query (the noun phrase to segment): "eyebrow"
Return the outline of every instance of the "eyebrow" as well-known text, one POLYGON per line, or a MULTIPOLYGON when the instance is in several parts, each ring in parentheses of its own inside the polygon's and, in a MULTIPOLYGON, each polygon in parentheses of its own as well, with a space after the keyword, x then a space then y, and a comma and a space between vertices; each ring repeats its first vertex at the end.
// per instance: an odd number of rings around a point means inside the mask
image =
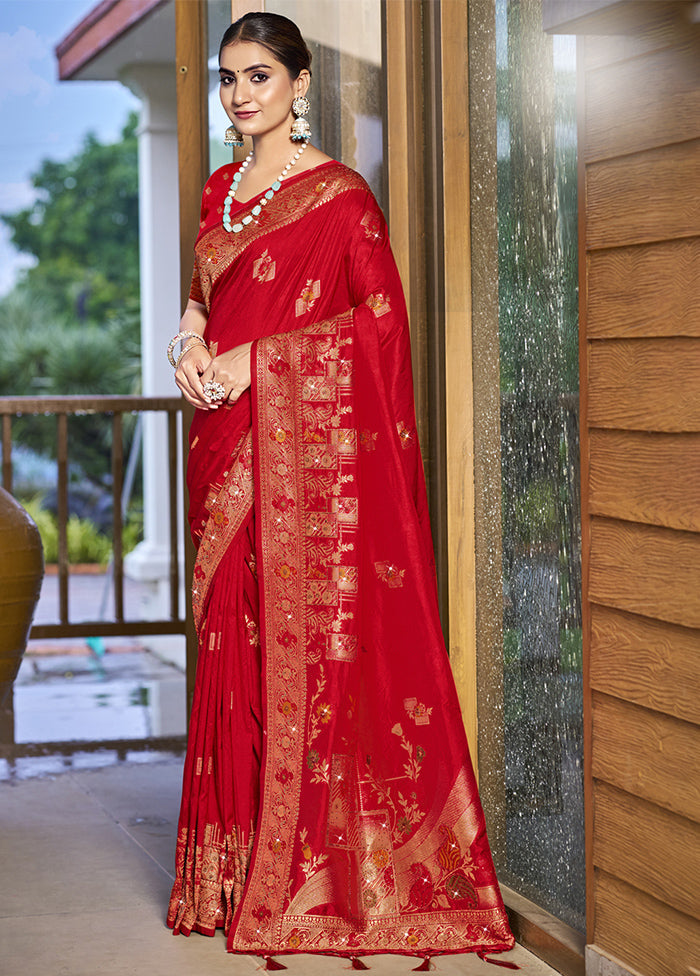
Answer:
MULTIPOLYGON (((251 66, 243 70, 241 73, 247 73, 251 72, 256 71, 263 68, 271 71, 271 66, 264 64, 260 63, 251 66)), ((235 78, 235 72, 231 71, 228 69, 220 67, 219 70, 220 75, 224 74, 235 78)))

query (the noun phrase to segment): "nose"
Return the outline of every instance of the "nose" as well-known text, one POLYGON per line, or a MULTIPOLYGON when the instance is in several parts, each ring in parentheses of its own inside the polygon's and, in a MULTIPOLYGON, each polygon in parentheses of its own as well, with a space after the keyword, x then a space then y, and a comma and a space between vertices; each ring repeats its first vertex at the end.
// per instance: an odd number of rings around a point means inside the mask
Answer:
POLYGON ((250 100, 250 82, 244 78, 240 78, 237 82, 235 88, 233 99, 235 105, 241 105, 250 100))

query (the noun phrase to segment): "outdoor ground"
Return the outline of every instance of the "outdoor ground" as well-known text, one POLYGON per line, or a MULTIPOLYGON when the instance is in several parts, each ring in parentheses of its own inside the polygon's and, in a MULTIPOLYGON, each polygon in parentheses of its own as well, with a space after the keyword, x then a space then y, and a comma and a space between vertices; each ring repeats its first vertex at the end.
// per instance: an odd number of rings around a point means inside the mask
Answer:
MULTIPOLYGON (((174 937, 163 923, 171 884, 181 773, 180 758, 153 762, 121 763, 104 768, 0 783, 0 923, 1 969, 4 976, 233 976, 259 972, 262 963, 256 958, 226 954, 224 937, 174 937)), ((349 961, 325 957, 297 956, 283 958, 291 975, 322 976, 350 971, 349 961)), ((444 976, 495 976, 500 970, 472 956, 448 956, 435 961, 435 972, 444 976)), ((399 976, 410 971, 420 962, 391 955, 364 959, 375 976, 399 976)), ((501 958, 518 963, 524 976, 553 976, 553 970, 519 947, 501 958)))
MULTIPOLYGON (((185 719, 184 653, 176 638, 149 649, 140 639, 94 641, 74 640, 32 642, 24 659, 15 686, 15 745, 4 745, 0 757, 0 972, 5 976, 240 976, 261 971, 261 960, 226 953, 224 936, 174 938, 164 923, 171 886, 182 771, 185 719), (148 749, 135 741, 145 736, 160 744, 148 749)), ((102 601, 104 578, 77 577, 72 595, 73 619, 90 619, 102 601)), ((323 976, 351 971, 348 960, 315 956, 284 957, 291 976, 323 976)), ((433 969, 443 976, 493 976, 502 971, 470 955, 438 958, 433 969)), ((421 961, 383 955, 364 959, 375 976, 404 976, 421 961)), ((551 969, 519 946, 505 957, 519 965, 523 976, 554 976, 551 969)), ((57 590, 55 578, 46 577, 38 618, 54 619, 57 590)), ((138 591, 128 594, 138 604, 138 591)))

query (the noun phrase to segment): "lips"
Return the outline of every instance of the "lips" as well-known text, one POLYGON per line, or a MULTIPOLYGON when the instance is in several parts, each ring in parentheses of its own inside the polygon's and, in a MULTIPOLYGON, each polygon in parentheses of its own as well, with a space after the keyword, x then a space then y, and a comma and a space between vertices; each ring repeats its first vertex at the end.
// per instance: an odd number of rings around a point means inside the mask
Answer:
POLYGON ((252 117, 257 114, 257 110, 253 111, 240 111, 234 113, 238 119, 244 120, 252 117))

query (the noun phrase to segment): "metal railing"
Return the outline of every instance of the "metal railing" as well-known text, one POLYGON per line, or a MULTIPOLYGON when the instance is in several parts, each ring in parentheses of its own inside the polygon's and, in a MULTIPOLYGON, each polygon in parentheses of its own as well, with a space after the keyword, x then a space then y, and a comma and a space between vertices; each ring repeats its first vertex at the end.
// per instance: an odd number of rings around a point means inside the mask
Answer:
POLYGON ((58 557, 57 562, 59 619, 54 623, 33 626, 29 638, 92 637, 166 634, 185 634, 187 621, 179 609, 180 570, 178 556, 178 417, 182 412, 182 399, 177 397, 112 396, 58 396, 54 397, 0 397, 0 416, 2 423, 2 484, 7 491, 13 492, 13 420, 20 417, 55 415, 56 427, 58 557), (122 497, 125 475, 124 420, 125 414, 164 413, 167 417, 167 444, 169 475, 169 615, 159 620, 126 620, 124 610, 124 589, 123 514, 122 497), (110 566, 114 604, 113 619, 70 622, 69 603, 69 579, 71 574, 68 549, 69 492, 69 448, 68 425, 69 417, 92 415, 111 416, 112 557, 110 566))

